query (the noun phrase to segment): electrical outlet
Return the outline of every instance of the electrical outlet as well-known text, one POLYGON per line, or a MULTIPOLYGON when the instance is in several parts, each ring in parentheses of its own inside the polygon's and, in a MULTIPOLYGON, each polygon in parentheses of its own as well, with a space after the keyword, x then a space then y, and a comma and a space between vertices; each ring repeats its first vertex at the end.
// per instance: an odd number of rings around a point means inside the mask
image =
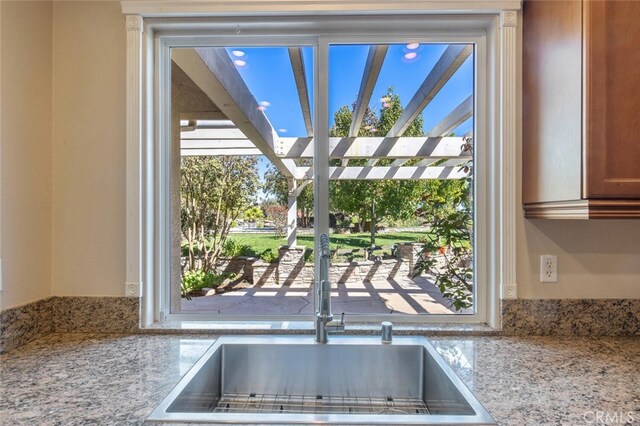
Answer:
POLYGON ((557 268, 558 260, 556 255, 541 255, 540 260, 540 282, 547 283, 552 283, 558 281, 558 273, 557 268))
POLYGON ((134 282, 129 282, 125 284, 125 296, 128 297, 139 297, 140 293, 139 284, 134 282))

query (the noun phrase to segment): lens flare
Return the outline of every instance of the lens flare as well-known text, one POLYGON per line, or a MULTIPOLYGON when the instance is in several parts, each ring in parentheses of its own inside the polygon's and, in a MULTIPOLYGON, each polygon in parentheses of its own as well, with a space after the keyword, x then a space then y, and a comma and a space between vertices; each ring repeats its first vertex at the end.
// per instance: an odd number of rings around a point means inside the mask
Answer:
POLYGON ((404 58, 408 60, 412 60, 416 58, 417 57, 417 53, 415 52, 409 52, 404 55, 404 58))
POLYGON ((386 108, 387 108, 391 107, 391 103, 387 102, 385 102, 384 104, 383 102, 383 107, 386 108))
POLYGON ((272 105, 271 104, 269 101, 260 101, 259 104, 260 105, 264 107, 268 107, 272 105))
POLYGON ((279 131, 277 132, 282 133, 286 133, 287 131, 287 129, 281 128, 277 130, 279 131))
POLYGON ((245 52, 240 50, 234 50, 231 52, 233 56, 238 57, 243 57, 245 56, 245 52))
POLYGON ((256 109, 259 111, 265 111, 266 109, 266 107, 262 106, 258 106, 256 109))
POLYGON ((420 47, 419 43, 413 42, 415 43, 410 43, 406 45, 406 48, 410 50, 413 50, 418 49, 419 45, 420 47))
POLYGON ((234 59, 234 64, 238 67, 243 67, 247 65, 247 62, 243 60, 237 59, 235 61, 234 59))

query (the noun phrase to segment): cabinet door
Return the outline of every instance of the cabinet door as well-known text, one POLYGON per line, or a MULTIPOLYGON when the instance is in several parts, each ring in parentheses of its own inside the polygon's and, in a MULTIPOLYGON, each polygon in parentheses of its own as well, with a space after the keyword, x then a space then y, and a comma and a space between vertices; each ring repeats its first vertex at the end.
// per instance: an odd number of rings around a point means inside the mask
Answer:
POLYGON ((640 198, 640 11, 640 1, 585 1, 583 10, 585 49, 585 118, 584 125, 586 149, 586 162, 584 194, 587 198, 640 198))

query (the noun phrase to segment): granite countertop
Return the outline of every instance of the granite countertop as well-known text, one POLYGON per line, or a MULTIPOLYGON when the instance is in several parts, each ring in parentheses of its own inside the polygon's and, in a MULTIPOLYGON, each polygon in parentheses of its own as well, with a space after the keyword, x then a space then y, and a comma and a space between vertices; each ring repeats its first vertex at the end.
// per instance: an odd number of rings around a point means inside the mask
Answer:
MULTIPOLYGON (((65 333, 49 335, 0 356, 0 425, 140 424, 186 372, 214 341, 215 337, 204 335, 118 335, 65 333)), ((617 338, 499 337, 495 336, 449 337, 437 336, 429 339, 500 425, 522 425, 640 424, 640 338, 617 338)))

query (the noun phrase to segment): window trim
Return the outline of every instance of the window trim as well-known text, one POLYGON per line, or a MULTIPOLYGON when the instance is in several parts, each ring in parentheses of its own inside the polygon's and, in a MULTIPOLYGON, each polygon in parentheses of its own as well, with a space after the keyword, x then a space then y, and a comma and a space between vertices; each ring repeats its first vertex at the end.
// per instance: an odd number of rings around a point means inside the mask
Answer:
MULTIPOLYGON (((486 134, 489 149, 477 151, 476 161, 483 162, 487 172, 486 181, 482 182, 482 174, 478 175, 475 187, 484 187, 487 195, 484 205, 476 204, 476 211, 483 210, 486 214, 476 218, 477 243, 475 248, 479 283, 482 275, 486 285, 478 285, 478 298, 483 298, 485 312, 478 311, 471 320, 470 315, 394 317, 394 321, 429 323, 485 323, 494 328, 500 328, 500 298, 515 298, 515 136, 516 117, 515 78, 516 60, 515 33, 518 11, 510 10, 493 15, 425 16, 401 16, 404 23, 402 34, 388 25, 384 30, 376 26, 376 32, 383 42, 392 42, 393 36, 406 37, 406 29, 426 31, 440 42, 446 42, 464 30, 467 41, 472 33, 476 38, 476 47, 486 45, 486 55, 477 55, 476 114, 486 114, 486 119, 476 118, 476 135, 486 134), (486 59, 485 83, 479 82, 481 61, 486 59), (442 29, 445 25, 455 29, 456 34, 442 29), (481 264, 486 266, 484 273, 481 264), (486 294, 480 291, 483 286, 486 294)), ((167 90, 166 68, 170 61, 162 60, 163 41, 178 40, 193 46, 194 38, 206 35, 204 31, 193 32, 193 27, 210 30, 217 24, 220 32, 231 34, 229 19, 143 18, 139 15, 128 15, 127 24, 127 267, 125 290, 136 284, 141 290, 141 326, 146 327, 165 318, 166 314, 159 309, 167 300, 159 285, 169 279, 166 275, 167 268, 162 266, 168 255, 167 206, 161 195, 168 193, 167 155, 157 149, 168 136, 154 116, 167 117, 160 98, 160 83, 167 90), (167 191, 157 191, 164 186, 167 191)), ((258 17, 236 17, 233 22, 250 32, 255 27, 268 34, 283 34, 282 28, 288 29, 285 37, 270 36, 269 45, 277 38, 287 43, 300 43, 302 34, 295 17, 269 17, 268 26, 258 17)), ((377 19, 390 20, 388 15, 383 17, 367 16, 354 23, 354 16, 349 16, 349 40, 356 40, 377 19)), ((325 25, 340 21, 344 16, 305 18, 305 28, 325 25)), ((172 320, 199 320, 193 313, 186 318, 182 315, 171 315, 172 320)), ((319 42, 335 39, 335 34, 316 34, 319 42)), ((230 320, 217 315, 215 320, 230 320)), ((229 44, 238 44, 237 36, 229 44)), ((298 321, 297 317, 286 317, 291 321, 298 321)), ((316 116, 316 122, 323 122, 321 118, 316 116)))

